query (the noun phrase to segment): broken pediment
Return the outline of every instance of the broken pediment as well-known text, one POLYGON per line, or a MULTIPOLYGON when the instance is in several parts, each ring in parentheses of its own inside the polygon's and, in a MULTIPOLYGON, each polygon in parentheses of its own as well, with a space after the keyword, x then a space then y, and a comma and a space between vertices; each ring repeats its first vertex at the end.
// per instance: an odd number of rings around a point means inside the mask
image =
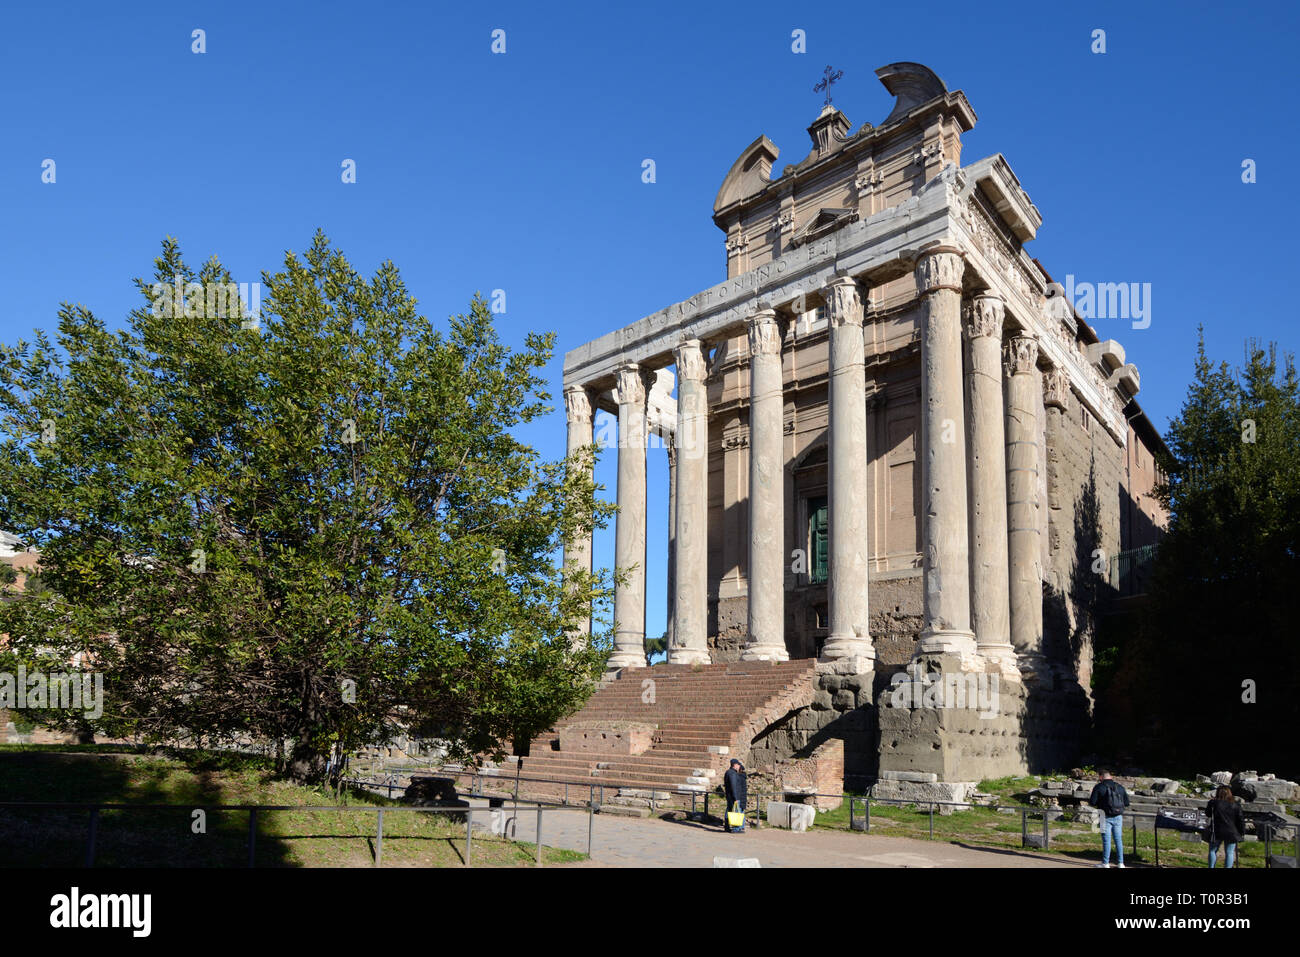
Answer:
POLYGON ((949 92, 943 81, 930 69, 920 64, 908 61, 901 61, 876 69, 876 74, 889 93, 896 97, 895 105, 881 125, 885 125, 909 112, 914 108, 938 97, 944 96, 949 92))
POLYGON ((772 166, 780 151, 765 135, 761 135, 742 152, 725 177, 715 200, 714 207, 715 213, 734 202, 756 193, 769 183, 772 166))
POLYGON ((827 207, 819 210, 809 223, 797 232, 790 242, 792 248, 814 240, 858 220, 860 214, 856 208, 833 208, 827 207))

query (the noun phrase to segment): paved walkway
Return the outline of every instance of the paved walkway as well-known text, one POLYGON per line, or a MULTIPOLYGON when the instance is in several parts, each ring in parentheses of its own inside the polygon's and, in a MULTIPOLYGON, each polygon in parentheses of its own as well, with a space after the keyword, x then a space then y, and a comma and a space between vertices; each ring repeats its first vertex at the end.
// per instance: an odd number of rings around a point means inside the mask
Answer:
MULTIPOLYGON (((902 868, 965 867, 1087 867, 1089 863, 1013 849, 986 849, 943 842, 825 830, 797 833, 774 828, 748 829, 742 834, 727 834, 717 826, 682 820, 644 819, 597 814, 592 819, 592 865, 624 867, 712 867, 714 856, 758 858, 762 867, 867 867, 902 868)), ((586 852, 589 820, 585 809, 544 811, 543 844, 586 852)), ((535 841, 536 812, 521 808, 515 836, 519 841, 535 841)))

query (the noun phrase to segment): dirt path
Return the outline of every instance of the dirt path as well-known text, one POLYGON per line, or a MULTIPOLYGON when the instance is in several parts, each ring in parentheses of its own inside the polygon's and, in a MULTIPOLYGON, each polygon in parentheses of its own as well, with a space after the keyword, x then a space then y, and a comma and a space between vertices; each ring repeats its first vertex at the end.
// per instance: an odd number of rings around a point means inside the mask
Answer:
MULTIPOLYGON (((726 834, 718 827, 690 821, 631 818, 596 814, 591 822, 593 834, 592 863, 597 866, 634 867, 713 867, 713 857, 758 858, 762 867, 1088 867, 1087 862, 1011 849, 981 848, 944 842, 826 830, 797 833, 774 828, 748 829, 742 834, 726 834)), ((542 836, 544 844, 587 851, 588 813, 564 810, 545 813, 542 836)), ((516 839, 535 841, 536 814, 521 810, 516 839)))

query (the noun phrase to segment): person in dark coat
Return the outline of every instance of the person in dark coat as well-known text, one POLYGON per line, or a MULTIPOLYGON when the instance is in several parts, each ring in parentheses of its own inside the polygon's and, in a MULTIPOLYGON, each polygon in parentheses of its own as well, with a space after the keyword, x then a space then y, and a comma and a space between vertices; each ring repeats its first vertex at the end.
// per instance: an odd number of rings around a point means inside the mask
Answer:
MULTIPOLYGON (((726 812, 737 811, 744 812, 747 806, 747 777, 742 763, 737 759, 733 758, 727 771, 724 776, 724 791, 726 799, 726 812)), ((729 833, 734 832, 724 813, 724 830, 729 833)), ((741 826, 735 829, 736 834, 744 831, 743 821, 741 826)))
POLYGON ((1118 858, 1118 868, 1125 868, 1122 838, 1123 830, 1123 811, 1131 804, 1125 788, 1112 778, 1111 773, 1102 769, 1099 773, 1099 782, 1093 789, 1087 802, 1102 813, 1101 829, 1103 848, 1102 862, 1096 866, 1109 869, 1112 843, 1116 847, 1118 858))
POLYGON ((1225 849, 1225 867, 1230 869, 1234 866, 1237 843, 1241 841, 1245 834, 1245 818, 1241 804, 1237 801, 1229 787, 1221 785, 1213 798, 1207 803, 1206 812, 1209 823, 1207 836, 1209 841, 1208 866, 1213 869, 1216 865, 1218 844, 1223 842, 1225 849))

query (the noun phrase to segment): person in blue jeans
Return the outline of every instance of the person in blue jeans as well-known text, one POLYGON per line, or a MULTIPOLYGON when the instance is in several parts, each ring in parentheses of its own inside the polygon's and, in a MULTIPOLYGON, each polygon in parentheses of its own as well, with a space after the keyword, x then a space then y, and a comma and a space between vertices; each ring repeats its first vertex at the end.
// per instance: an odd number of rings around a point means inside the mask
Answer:
POLYGON ((1241 840, 1245 832, 1245 821, 1243 809, 1228 786, 1220 786, 1212 800, 1208 802, 1206 809, 1208 821, 1208 866, 1213 869, 1216 865, 1218 844, 1223 842, 1225 854, 1225 867, 1230 868, 1234 867, 1237 842, 1241 840))
POLYGON ((1104 868, 1110 867, 1112 841, 1116 849, 1119 868, 1124 868, 1124 856, 1122 835, 1123 825, 1123 811, 1131 804, 1125 788, 1113 779, 1108 770, 1100 770, 1099 781, 1090 794, 1088 803, 1102 813, 1101 831, 1103 847, 1102 862, 1096 866, 1104 868))

